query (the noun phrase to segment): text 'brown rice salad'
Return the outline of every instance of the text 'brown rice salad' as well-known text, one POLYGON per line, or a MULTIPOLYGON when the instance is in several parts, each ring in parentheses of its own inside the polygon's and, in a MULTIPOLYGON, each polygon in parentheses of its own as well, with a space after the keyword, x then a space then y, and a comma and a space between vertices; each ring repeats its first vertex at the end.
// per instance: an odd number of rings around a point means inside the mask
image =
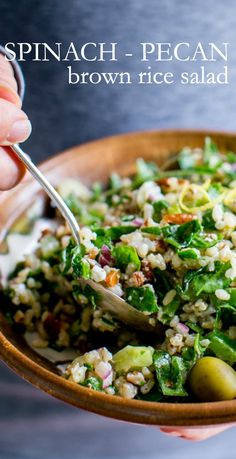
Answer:
POLYGON ((38 338, 32 343, 36 348, 75 349, 79 356, 68 365, 64 376, 73 382, 108 394, 145 400, 175 402, 196 400, 207 401, 232 399, 236 397, 236 288, 236 155, 232 152, 221 153, 211 139, 206 138, 204 149, 185 148, 177 155, 176 170, 161 171, 155 164, 137 160, 137 172, 135 176, 122 178, 116 174, 112 175, 106 189, 97 182, 89 189, 74 179, 65 180, 59 187, 60 193, 79 221, 81 244, 76 246, 67 227, 62 225, 54 231, 49 229, 43 232, 37 249, 16 266, 3 293, 6 317, 21 332, 38 331, 38 338), (100 283, 154 320, 163 324, 163 334, 146 333, 127 327, 100 309, 98 296, 88 285, 82 289, 77 279, 81 277, 100 283))

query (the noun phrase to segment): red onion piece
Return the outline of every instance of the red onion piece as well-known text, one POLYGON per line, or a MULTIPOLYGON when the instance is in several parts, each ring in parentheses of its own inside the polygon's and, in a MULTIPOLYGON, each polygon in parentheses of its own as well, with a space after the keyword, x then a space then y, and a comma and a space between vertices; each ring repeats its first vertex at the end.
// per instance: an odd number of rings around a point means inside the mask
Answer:
POLYGON ((96 365, 95 368, 95 373, 102 379, 103 383, 103 388, 105 388, 112 384, 112 368, 110 363, 101 361, 101 362, 96 365))
POLYGON ((150 193, 148 196, 148 200, 151 202, 157 201, 158 200, 157 195, 150 193))
POLYGON ((98 261, 102 268, 105 266, 109 265, 109 261, 101 254, 98 259, 98 261))
POLYGON ((132 223, 136 226, 139 227, 143 225, 144 222, 145 221, 141 218, 138 217, 134 219, 132 223))
POLYGON ((108 387, 112 384, 112 371, 110 371, 110 372, 104 380, 103 378, 103 387, 104 389, 108 387))
POLYGON ((111 254, 111 252, 108 246, 104 245, 103 245, 101 249, 102 256, 103 254, 105 257, 109 257, 111 254))
POLYGON ((101 253, 98 260, 98 261, 102 268, 103 267, 107 265, 113 265, 111 264, 115 261, 114 260, 111 254, 111 250, 105 245, 103 245, 101 249, 101 253))
POLYGON ((176 327, 176 330, 180 332, 180 333, 187 334, 189 331, 189 327, 184 324, 180 322, 179 322, 176 327))

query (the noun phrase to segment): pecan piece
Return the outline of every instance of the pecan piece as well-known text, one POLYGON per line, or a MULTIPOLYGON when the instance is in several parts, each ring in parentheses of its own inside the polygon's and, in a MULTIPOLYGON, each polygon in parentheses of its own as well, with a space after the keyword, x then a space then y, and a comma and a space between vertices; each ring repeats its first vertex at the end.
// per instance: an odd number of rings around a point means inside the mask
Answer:
POLYGON ((145 277, 145 278, 148 282, 152 282, 153 280, 153 271, 150 262, 146 260, 143 260, 142 263, 142 271, 145 277))
POLYGON ((139 271, 137 271, 133 273, 129 280, 129 286, 134 287, 140 287, 144 284, 145 280, 145 276, 144 276, 143 272, 139 271))

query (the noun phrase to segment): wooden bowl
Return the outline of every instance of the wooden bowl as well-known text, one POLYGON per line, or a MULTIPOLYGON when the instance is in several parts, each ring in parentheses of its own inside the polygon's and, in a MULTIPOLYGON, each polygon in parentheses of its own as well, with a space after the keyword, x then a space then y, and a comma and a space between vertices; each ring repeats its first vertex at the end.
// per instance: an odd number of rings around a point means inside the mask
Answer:
MULTIPOLYGON (((3 360, 23 378, 50 394, 72 405, 103 415, 131 422, 156 425, 175 426, 203 426, 221 424, 236 421, 236 400, 232 401, 204 403, 161 403, 130 400, 97 392, 68 381, 59 376, 56 366, 41 357, 28 347, 20 335, 15 334, 1 313, 0 320, 0 354, 3 360)), ((111 137, 88 143, 71 149, 50 159, 42 164, 41 169, 56 186, 64 177, 78 177, 85 183, 89 185, 96 180, 106 181, 110 173, 116 171, 122 175, 130 174, 134 171, 135 161, 139 156, 147 160, 155 161, 160 165, 184 146, 197 147, 203 146, 205 136, 209 134, 222 150, 231 150, 236 151, 236 134, 209 132, 179 131, 157 131, 155 132, 141 132, 111 137)), ((0 194, 0 227, 3 236, 15 220, 32 202, 39 192, 39 188, 36 182, 27 176, 23 182, 13 190, 0 194)))

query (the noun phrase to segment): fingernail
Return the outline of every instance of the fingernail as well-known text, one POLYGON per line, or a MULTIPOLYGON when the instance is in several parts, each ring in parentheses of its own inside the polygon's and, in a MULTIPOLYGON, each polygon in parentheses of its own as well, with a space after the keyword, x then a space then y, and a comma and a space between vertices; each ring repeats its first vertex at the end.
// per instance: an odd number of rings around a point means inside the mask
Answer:
POLYGON ((19 120, 14 123, 7 137, 7 141, 14 143, 18 142, 22 142, 28 138, 30 134, 32 129, 30 121, 27 119, 22 119, 24 120, 19 120))

